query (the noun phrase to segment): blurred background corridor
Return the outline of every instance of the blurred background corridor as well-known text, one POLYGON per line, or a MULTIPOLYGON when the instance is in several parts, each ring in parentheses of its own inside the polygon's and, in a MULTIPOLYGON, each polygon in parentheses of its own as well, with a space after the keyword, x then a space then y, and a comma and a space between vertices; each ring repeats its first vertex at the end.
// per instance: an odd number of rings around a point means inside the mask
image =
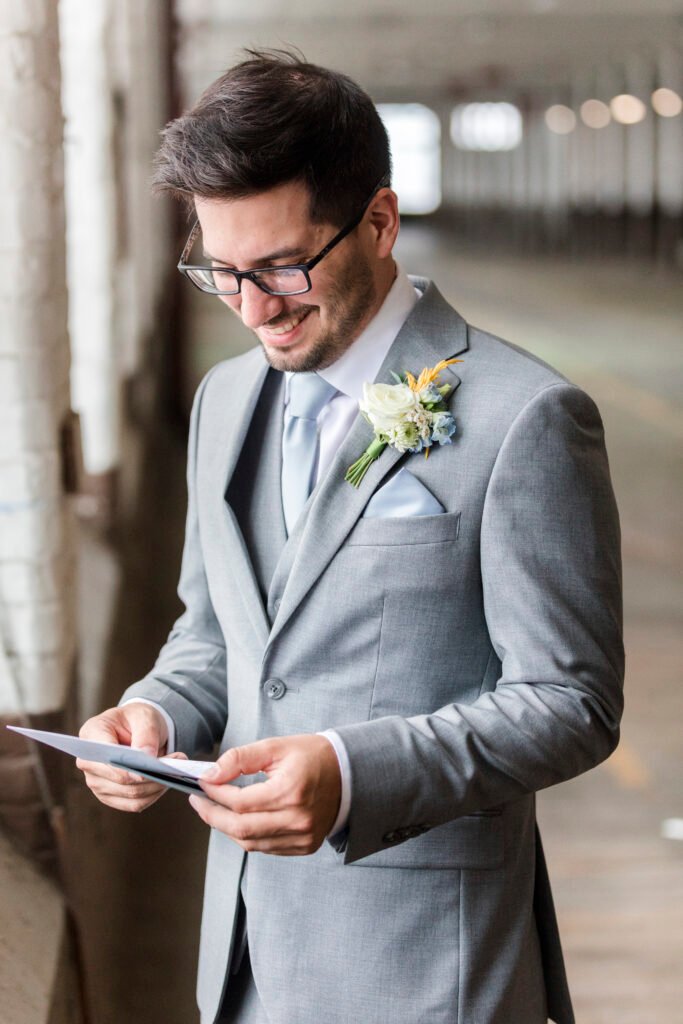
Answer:
MULTIPOLYGON (((681 526, 683 414, 683 1, 670 0, 428 0, 417 9, 406 0, 348 1, 341 10, 317 0, 263 0, 249 7, 213 0, 12 0, 0 8, 0 229, 0 720, 75 733, 84 719, 117 702, 124 688, 148 670, 180 607, 175 594, 185 516, 184 460, 188 411, 195 388, 210 365, 252 346, 255 339, 221 304, 193 289, 174 269, 189 225, 183 212, 149 193, 148 180, 159 131, 249 46, 297 46, 309 60, 346 71, 372 94, 390 132, 403 219, 397 254, 407 272, 430 277, 465 319, 537 354, 590 393, 602 413, 622 528, 625 588, 626 706, 621 746, 599 769, 539 795, 539 810, 578 1024, 642 1024, 683 1021, 683 689, 683 534, 681 526)), ((117 814, 96 802, 67 758, 45 756, 3 728, 0 737, 0 1024, 197 1024, 194 989, 206 830, 178 793, 170 793, 142 816, 117 814)))

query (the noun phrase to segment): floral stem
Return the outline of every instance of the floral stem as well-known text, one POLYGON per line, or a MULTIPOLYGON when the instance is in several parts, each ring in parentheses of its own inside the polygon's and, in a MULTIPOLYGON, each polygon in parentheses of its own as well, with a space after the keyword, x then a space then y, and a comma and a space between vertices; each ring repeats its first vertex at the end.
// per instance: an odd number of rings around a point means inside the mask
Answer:
POLYGON ((349 467, 345 475, 345 480, 352 484, 354 487, 358 487, 371 465, 381 454, 387 445, 387 442, 375 438, 370 444, 361 457, 349 467))

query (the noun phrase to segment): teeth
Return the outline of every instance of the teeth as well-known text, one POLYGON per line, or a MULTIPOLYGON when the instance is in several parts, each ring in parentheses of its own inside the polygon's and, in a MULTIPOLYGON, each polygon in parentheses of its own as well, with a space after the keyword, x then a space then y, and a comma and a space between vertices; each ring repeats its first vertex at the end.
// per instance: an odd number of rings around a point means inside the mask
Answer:
POLYGON ((300 317, 292 319, 286 323, 282 324, 276 328, 269 328, 268 332, 275 335, 281 335, 289 332, 295 328, 309 314, 305 313, 300 316, 300 317))

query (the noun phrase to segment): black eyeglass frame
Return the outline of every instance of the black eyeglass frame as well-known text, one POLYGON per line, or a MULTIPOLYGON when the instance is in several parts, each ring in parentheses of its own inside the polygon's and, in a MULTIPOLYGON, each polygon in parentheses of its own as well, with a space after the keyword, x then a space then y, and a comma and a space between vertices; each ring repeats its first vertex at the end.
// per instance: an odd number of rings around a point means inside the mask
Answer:
POLYGON ((379 190, 389 185, 389 176, 385 173, 382 177, 357 215, 335 235, 319 253, 310 260, 303 263, 250 269, 241 271, 228 268, 216 268, 205 265, 191 265, 184 262, 189 255, 200 229, 200 224, 198 218, 194 223, 180 257, 177 268, 199 290, 207 294, 218 295, 235 295, 241 293, 242 280, 246 278, 267 294, 283 296, 305 294, 312 289, 310 273, 330 252, 360 224, 370 204, 379 190), (274 271, 281 272, 291 270, 300 271, 304 276, 308 286, 294 291, 278 291, 270 289, 259 280, 260 275, 274 271), (236 290, 223 290, 206 288, 196 282, 187 272, 192 270, 199 271, 209 270, 231 274, 236 278, 237 286, 236 290))

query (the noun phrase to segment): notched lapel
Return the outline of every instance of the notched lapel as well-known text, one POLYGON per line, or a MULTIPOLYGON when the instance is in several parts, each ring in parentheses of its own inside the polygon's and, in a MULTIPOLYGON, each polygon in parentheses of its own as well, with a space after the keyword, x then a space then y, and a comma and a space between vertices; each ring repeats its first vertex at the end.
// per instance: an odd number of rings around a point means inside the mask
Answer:
POLYGON ((242 602, 254 633, 254 639, 261 649, 267 642, 270 627, 263 604, 258 584, 244 538, 233 510, 225 498, 243 445, 248 443, 248 431, 268 370, 268 364, 262 356, 260 360, 254 359, 254 366, 243 371, 226 392, 224 404, 216 424, 216 436, 212 439, 216 455, 211 461, 212 485, 215 489, 212 500, 222 511, 225 542, 225 562, 230 568, 232 580, 226 579, 226 585, 231 588, 231 600, 236 593, 242 602), (221 447, 221 438, 225 446, 221 447))
MULTIPOLYGON (((410 456, 388 446, 370 468, 357 489, 343 479, 348 468, 365 451, 373 436, 371 427, 359 413, 326 474, 311 494, 289 542, 297 545, 284 590, 280 607, 270 634, 269 647, 341 546, 360 516, 365 506, 386 475, 399 461, 410 456)), ((419 288, 422 284, 424 294, 406 321, 386 356, 374 382, 396 383, 390 371, 419 373, 423 367, 436 365, 440 360, 458 356, 468 349, 467 324, 445 300, 431 282, 413 279, 419 288)), ((449 404, 462 379, 448 366, 440 379, 452 385, 449 404)))

